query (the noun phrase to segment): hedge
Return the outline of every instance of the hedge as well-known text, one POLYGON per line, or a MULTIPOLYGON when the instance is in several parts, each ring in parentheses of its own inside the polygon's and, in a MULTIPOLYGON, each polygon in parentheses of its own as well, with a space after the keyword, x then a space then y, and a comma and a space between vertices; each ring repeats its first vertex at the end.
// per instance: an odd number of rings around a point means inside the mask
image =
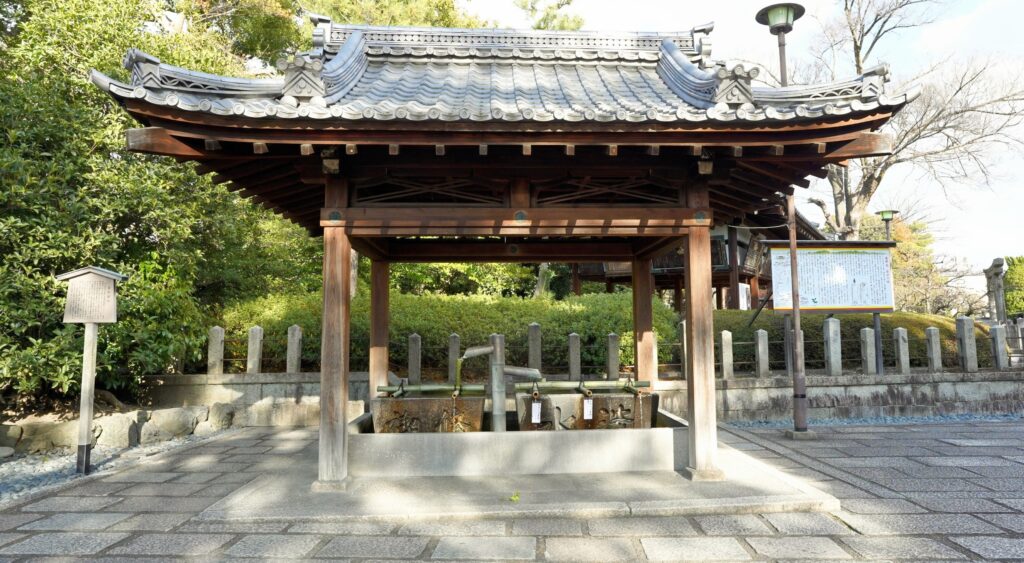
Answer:
MULTIPOLYGON (((508 364, 526 365, 528 324, 536 322, 542 326, 544 371, 551 373, 567 371, 567 336, 574 331, 581 336, 582 360, 585 371, 602 372, 606 361, 607 335, 613 332, 621 336, 620 359, 625 365, 633 362, 632 337, 631 294, 627 292, 573 296, 560 300, 472 295, 414 295, 392 292, 390 299, 390 338, 392 369, 400 373, 405 369, 408 336, 413 333, 421 335, 424 370, 436 375, 447 366, 447 344, 450 333, 458 333, 463 347, 488 343, 490 333, 505 334, 508 364)), ((266 296, 227 307, 223 316, 225 332, 236 339, 229 342, 226 355, 241 359, 245 354, 244 336, 250 326, 258 325, 264 328, 264 355, 270 366, 284 358, 287 328, 295 323, 303 329, 303 361, 305 369, 316 369, 320 353, 321 297, 319 293, 266 296)), ((353 300, 351 318, 351 370, 365 370, 367 366, 369 323, 369 298, 360 292, 353 300)), ((655 331, 660 340, 677 341, 676 314, 659 300, 653 300, 655 331)), ((466 362, 466 371, 480 371, 486 359, 466 362)), ((668 363, 672 352, 667 346, 659 349, 660 360, 668 363)))
MULTIPOLYGON (((620 360, 623 365, 633 364, 631 294, 627 292, 587 294, 559 300, 471 295, 430 295, 391 294, 390 338, 392 370, 404 374, 409 334, 416 333, 422 337, 423 366, 426 377, 442 377, 446 373, 448 335, 458 333, 463 347, 486 343, 491 332, 505 334, 508 364, 526 365, 528 324, 536 322, 542 326, 544 373, 567 372, 567 335, 575 331, 581 338, 584 372, 600 373, 605 370, 607 334, 620 334, 620 360)), ((283 371, 287 328, 295 323, 303 328, 303 369, 313 371, 319 370, 321 301, 320 293, 270 295, 226 307, 223 318, 228 338, 226 356, 237 360, 228 368, 238 372, 244 368, 245 334, 251 325, 263 326, 265 371, 283 371)), ((761 329, 768 331, 773 369, 782 369, 783 316, 765 309, 752 326, 747 326, 754 312, 750 311, 715 310, 715 331, 730 330, 733 334, 736 371, 753 371, 754 331, 761 329)), ((907 328, 913 367, 925 364, 925 329, 930 326, 939 327, 945 365, 956 366, 955 321, 947 317, 909 313, 882 314, 883 346, 886 365, 893 365, 892 330, 897 327, 907 328)), ((351 369, 359 371, 367 369, 369 322, 369 297, 361 292, 353 300, 351 319, 351 369)), ((659 341, 659 361, 663 364, 679 363, 677 317, 671 308, 655 298, 654 303, 655 330, 659 341)), ((844 364, 848 370, 859 367, 859 329, 872 326, 871 314, 841 315, 844 364)), ((810 370, 823 368, 822 328, 825 314, 804 314, 803 319, 806 364, 810 370)), ((987 342, 987 329, 977 328, 979 362, 983 366, 991 365, 991 349, 987 342)), ((486 360, 482 358, 466 363, 467 372, 481 374, 486 360)), ((721 357, 716 337, 716 360, 721 357)))

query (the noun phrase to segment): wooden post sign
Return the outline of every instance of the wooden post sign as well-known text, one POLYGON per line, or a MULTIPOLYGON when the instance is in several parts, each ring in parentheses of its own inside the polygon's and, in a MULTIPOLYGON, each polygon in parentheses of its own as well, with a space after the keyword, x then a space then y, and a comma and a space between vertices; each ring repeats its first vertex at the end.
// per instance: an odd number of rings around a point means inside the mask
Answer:
POLYGON ((69 282, 63 323, 83 323, 85 327, 85 340, 83 356, 77 462, 77 473, 88 474, 90 470, 93 406, 94 401, 98 323, 115 323, 117 319, 116 297, 117 293, 116 286, 117 282, 126 280, 127 276, 102 268, 90 266, 56 276, 56 280, 69 282))

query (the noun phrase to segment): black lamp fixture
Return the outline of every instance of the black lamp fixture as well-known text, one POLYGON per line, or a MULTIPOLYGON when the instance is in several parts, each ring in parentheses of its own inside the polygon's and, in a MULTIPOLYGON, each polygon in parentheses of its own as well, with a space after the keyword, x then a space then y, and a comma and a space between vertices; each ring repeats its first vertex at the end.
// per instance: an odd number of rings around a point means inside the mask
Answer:
POLYGON ((788 86, 788 79, 786 66, 785 39, 786 34, 792 31, 794 22, 805 14, 805 8, 799 4, 793 3, 780 3, 767 6, 756 14, 755 18, 758 23, 768 26, 770 33, 778 37, 780 61, 780 80, 783 87, 788 86))

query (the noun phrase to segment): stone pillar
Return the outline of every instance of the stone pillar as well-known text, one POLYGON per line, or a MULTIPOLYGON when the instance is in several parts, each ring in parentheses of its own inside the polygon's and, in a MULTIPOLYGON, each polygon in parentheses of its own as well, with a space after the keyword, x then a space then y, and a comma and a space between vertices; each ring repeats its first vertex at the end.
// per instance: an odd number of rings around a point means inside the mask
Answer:
POLYGON ((369 383, 369 397, 373 398, 377 396, 379 386, 388 385, 389 357, 389 262, 372 259, 371 264, 370 289, 370 302, 369 383))
POLYGON ((248 336, 248 343, 246 372, 250 374, 260 373, 262 361, 263 333, 263 329, 259 326, 254 326, 249 329, 248 336))
POLYGON ((896 373, 900 375, 910 375, 909 343, 907 330, 902 327, 894 328, 893 335, 893 344, 894 348, 896 373))
POLYGON ((541 326, 535 322, 528 325, 528 358, 527 367, 534 369, 541 370, 542 364, 542 341, 541 326))
POLYGON ((974 326, 974 320, 970 317, 961 316, 956 318, 957 342, 959 365, 961 372, 966 373, 976 373, 978 370, 978 362, 974 326))
POLYGON ((1003 370, 1009 368, 1009 360, 1007 348, 1007 339, 1005 326, 1001 325, 995 325, 990 328, 990 336, 992 345, 993 363, 993 367, 997 370, 1003 370))
POLYGON ((1007 315, 1005 303, 1004 270, 1004 258, 996 258, 992 263, 990 267, 982 270, 986 277, 989 317, 994 323, 1001 324, 1007 322, 1007 315))
POLYGON ((302 331, 301 326, 293 325, 288 328, 287 335, 286 370, 287 373, 301 373, 302 331))
POLYGON ((408 379, 410 385, 417 385, 422 383, 422 347, 421 336, 416 333, 412 333, 408 338, 408 379))
POLYGON ((689 376, 688 350, 687 327, 687 323, 684 318, 679 324, 680 351, 681 367, 681 371, 684 376, 688 378, 689 376))
POLYGON ((207 375, 219 375, 223 374, 224 358, 224 328, 217 326, 209 328, 208 335, 208 356, 207 375))
POLYGON ((581 344, 579 334, 573 332, 568 337, 568 362, 569 376, 570 380, 577 380, 582 379, 581 356, 581 344))
POLYGON ((460 337, 457 333, 453 333, 449 336, 448 353, 448 384, 454 384, 456 377, 457 363, 461 353, 460 337))
POLYGON ((876 354, 874 334, 874 330, 865 326, 860 331, 860 344, 862 367, 864 375, 874 375, 877 373, 876 368, 876 354))
POLYGON ((841 327, 840 320, 833 317, 825 320, 823 329, 824 345, 825 365, 826 375, 831 376, 842 376, 841 327))
POLYGON ((758 377, 768 377, 770 374, 768 334, 766 330, 758 328, 755 332, 755 375, 758 377))
POLYGON ((926 349, 928 368, 929 373, 942 373, 943 370, 941 345, 939 328, 934 327, 929 327, 925 329, 926 341, 926 349))
POLYGON ((723 330, 720 334, 721 368, 721 374, 723 379, 730 379, 734 377, 733 342, 731 331, 723 330))
POLYGON ((607 352, 606 379, 617 379, 619 374, 619 359, 620 337, 615 333, 610 333, 607 338, 607 352))
POLYGON ((505 368, 505 344, 504 335, 496 334, 491 334, 489 338, 493 351, 490 356, 492 413, 492 432, 504 432, 506 428, 506 379, 504 374, 505 368))

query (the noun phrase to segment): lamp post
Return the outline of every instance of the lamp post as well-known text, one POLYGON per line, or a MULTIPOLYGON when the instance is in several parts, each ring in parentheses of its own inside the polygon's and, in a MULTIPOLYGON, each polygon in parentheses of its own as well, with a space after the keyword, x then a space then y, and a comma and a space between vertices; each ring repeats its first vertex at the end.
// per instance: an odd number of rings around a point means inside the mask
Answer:
MULTIPOLYGON (((807 418, 808 404, 806 390, 804 351, 801 327, 797 246, 797 224, 795 198, 792 194, 786 198, 788 220, 790 261, 793 329, 792 345, 794 430, 786 434, 793 438, 805 438, 814 436, 808 431, 807 418)), ((755 18, 757 22, 768 26, 770 33, 778 37, 781 83, 783 87, 789 85, 786 67, 785 34, 793 30, 793 23, 804 14, 804 7, 793 3, 782 3, 768 6, 759 11, 755 18)))
POLYGON ((887 210, 882 210, 875 213, 883 220, 885 226, 886 240, 892 240, 891 233, 891 223, 899 212, 900 211, 891 209, 887 210))
MULTIPOLYGON (((873 324, 876 353, 876 371, 879 376, 884 375, 884 357, 882 348, 883 344, 880 315, 879 313, 873 313, 873 324)), ((883 220, 885 227, 886 240, 891 242, 891 223, 894 218, 900 211, 889 209, 887 210, 882 210, 876 213, 883 220)))
POLYGON ((786 44, 785 37, 793 28, 793 23, 805 14, 804 6, 794 3, 780 3, 768 6, 760 10, 755 18, 758 23, 769 26, 769 32, 778 37, 778 43, 780 62, 780 73, 781 85, 784 87, 788 86, 788 79, 786 63, 786 44))

